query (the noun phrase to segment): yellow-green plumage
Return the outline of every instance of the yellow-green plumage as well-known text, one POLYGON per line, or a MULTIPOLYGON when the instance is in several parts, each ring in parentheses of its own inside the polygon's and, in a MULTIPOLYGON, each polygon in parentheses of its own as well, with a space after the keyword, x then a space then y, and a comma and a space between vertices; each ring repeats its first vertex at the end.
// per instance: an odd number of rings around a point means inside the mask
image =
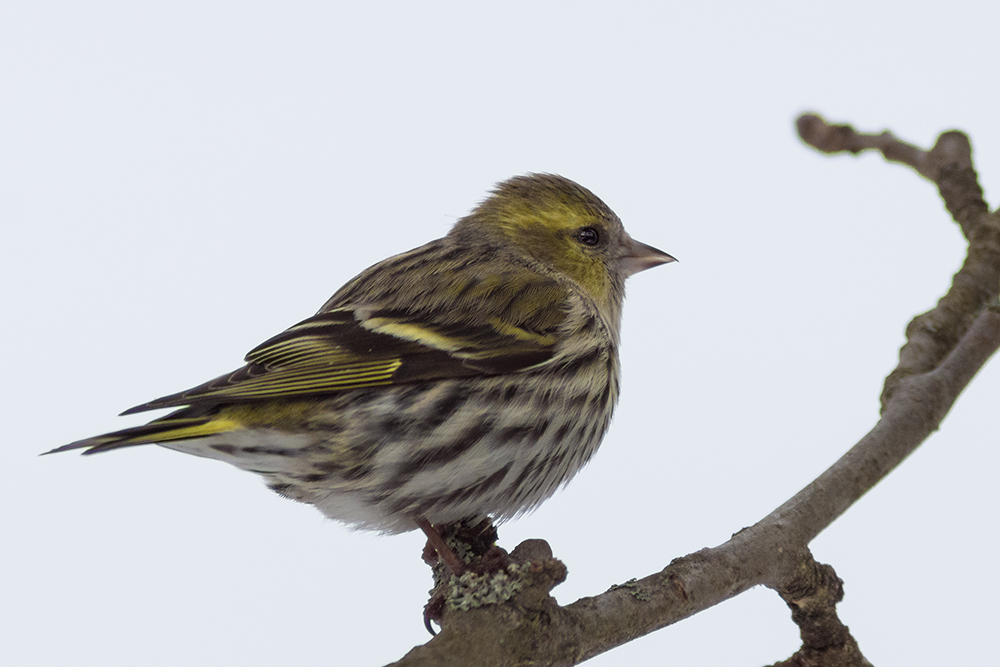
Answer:
POLYGON ((441 239, 375 265, 347 283, 316 314, 250 351, 243 368, 194 388, 135 407, 129 413, 170 406, 181 409, 147 425, 73 443, 53 451, 86 447, 87 453, 151 442, 197 455, 223 460, 261 475, 281 494, 315 505, 328 516, 361 527, 396 533, 414 528, 419 519, 435 524, 488 515, 503 520, 534 507, 574 474, 593 455, 609 423, 618 392, 618 336, 625 277, 674 258, 628 237, 614 213, 590 192, 571 181, 554 175, 528 175, 508 180, 441 239))

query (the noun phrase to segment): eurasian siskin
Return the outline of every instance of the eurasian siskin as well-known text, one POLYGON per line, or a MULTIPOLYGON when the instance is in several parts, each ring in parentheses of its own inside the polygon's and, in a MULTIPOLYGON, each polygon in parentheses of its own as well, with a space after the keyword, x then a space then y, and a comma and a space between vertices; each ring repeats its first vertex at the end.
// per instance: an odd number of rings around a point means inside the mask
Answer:
POLYGON ((442 238, 374 265, 343 286, 317 313, 247 353, 245 367, 189 390, 142 404, 122 414, 185 406, 148 424, 75 442, 52 451, 85 448, 87 454, 148 443, 223 461, 263 476, 270 488, 285 496, 314 505, 327 516, 357 527, 393 533, 475 517, 509 518, 537 506, 577 472, 595 452, 609 424, 619 391, 618 332, 626 277, 674 258, 630 238, 616 215, 590 191, 561 176, 533 174, 507 180, 442 238))

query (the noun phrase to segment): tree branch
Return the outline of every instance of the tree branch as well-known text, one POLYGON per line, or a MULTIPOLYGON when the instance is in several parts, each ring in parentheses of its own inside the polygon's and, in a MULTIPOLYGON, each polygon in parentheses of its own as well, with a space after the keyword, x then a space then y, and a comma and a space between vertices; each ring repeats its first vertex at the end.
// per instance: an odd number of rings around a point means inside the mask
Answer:
POLYGON ((830 125, 816 114, 805 114, 796 121, 799 134, 805 142, 825 153, 850 152, 854 154, 867 150, 879 150, 887 160, 907 165, 936 184, 946 207, 970 244, 965 264, 953 278, 951 287, 935 309, 915 318, 907 328, 907 342, 900 352, 900 363, 887 379, 882 394, 883 409, 902 378, 932 370, 954 347, 983 306, 996 301, 1000 275, 1000 222, 996 214, 990 215, 973 165, 971 145, 966 135, 955 130, 943 133, 929 152, 896 139, 888 130, 878 135, 859 133, 849 125, 830 125))
POLYGON ((887 160, 907 165, 936 184, 947 208, 970 243, 967 258, 938 306, 911 321, 897 368, 888 376, 882 394, 882 416, 874 428, 824 473, 755 525, 737 532, 727 543, 674 560, 662 571, 612 587, 609 591, 560 607, 548 593, 566 572, 541 540, 526 541, 512 554, 513 564, 502 572, 473 577, 468 586, 510 591, 502 603, 463 609, 446 603, 441 615, 442 633, 423 646, 417 647, 394 665, 571 665, 697 613, 759 584, 775 589, 787 603, 802 634, 803 648, 782 665, 868 665, 846 627, 837 619, 835 607, 843 595, 842 583, 830 567, 814 562, 807 545, 933 433, 971 379, 1000 346, 1000 219, 988 211, 972 162, 970 142, 962 132, 943 133, 929 152, 896 139, 891 133, 863 134, 846 125, 831 125, 815 114, 806 114, 796 122, 803 141, 826 153, 880 150, 887 160), (499 586, 497 576, 507 582, 511 576, 521 577, 517 590, 499 586))
POLYGON ((843 597, 843 583, 830 566, 813 562, 810 567, 803 567, 798 577, 790 582, 779 592, 792 611, 792 619, 800 628, 803 647, 787 660, 776 663, 771 667, 830 667, 844 665, 871 666, 861 654, 857 644, 846 626, 841 623, 836 613, 836 605, 843 597))

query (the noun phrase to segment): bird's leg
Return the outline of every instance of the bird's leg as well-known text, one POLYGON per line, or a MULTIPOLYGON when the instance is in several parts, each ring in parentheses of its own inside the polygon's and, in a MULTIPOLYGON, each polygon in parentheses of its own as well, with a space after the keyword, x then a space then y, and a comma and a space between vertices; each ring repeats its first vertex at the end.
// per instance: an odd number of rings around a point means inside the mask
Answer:
POLYGON ((426 519, 420 518, 415 520, 417 525, 424 533, 427 537, 429 545, 435 550, 441 560, 455 576, 460 576, 468 570, 467 566, 457 555, 437 530, 426 519))

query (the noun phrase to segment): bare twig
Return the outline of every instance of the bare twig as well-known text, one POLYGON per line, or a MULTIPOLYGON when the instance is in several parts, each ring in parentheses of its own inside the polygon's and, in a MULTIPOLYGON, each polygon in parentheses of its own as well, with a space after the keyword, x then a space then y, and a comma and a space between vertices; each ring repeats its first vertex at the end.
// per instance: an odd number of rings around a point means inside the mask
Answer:
POLYGON ((882 394, 883 411, 901 379, 911 375, 926 372, 936 367, 965 333, 981 309, 997 299, 997 290, 1000 283, 1000 227, 996 215, 990 215, 972 161, 971 143, 962 132, 949 131, 942 134, 931 150, 926 151, 901 141, 887 131, 880 134, 859 133, 849 125, 831 125, 816 114, 805 114, 796 121, 799 134, 805 142, 826 153, 850 152, 856 154, 865 150, 878 150, 890 161, 906 164, 936 184, 947 208, 970 243, 966 262, 954 277, 951 287, 935 309, 916 317, 907 327, 907 341, 900 353, 900 363, 887 379, 882 394))
POLYGON ((922 176, 936 183, 948 209, 969 239, 971 227, 988 208, 973 167, 970 142, 965 134, 955 130, 942 133, 931 150, 927 151, 902 141, 886 130, 879 134, 860 133, 848 124, 830 125, 818 114, 803 114, 796 122, 801 139, 818 150, 830 154, 845 152, 856 154, 868 150, 879 150, 886 160, 910 166, 922 176))
MULTIPOLYGON (((842 596, 841 582, 829 566, 816 564, 807 548, 811 541, 911 453, 938 427, 965 386, 1000 346, 1000 222, 996 213, 990 214, 973 168, 970 143, 962 132, 943 133, 929 152, 896 139, 891 133, 863 134, 846 125, 831 125, 815 114, 806 114, 797 123, 802 140, 827 153, 879 150, 888 160, 909 166, 936 184, 947 207, 969 241, 968 257, 937 307, 911 321, 897 368, 888 376, 882 396, 882 417, 872 430, 818 478, 754 526, 741 530, 724 544, 677 559, 660 572, 612 587, 605 593, 560 607, 548 593, 565 571, 538 540, 515 550, 515 569, 528 573, 523 586, 502 603, 462 611, 446 606, 441 617, 443 632, 428 643, 411 651, 396 665, 571 665, 701 611, 759 584, 776 589, 792 610, 803 637, 803 648, 782 665, 868 666, 846 627, 837 619, 835 607, 842 596)), ((497 587, 486 578, 481 585, 497 587)))

